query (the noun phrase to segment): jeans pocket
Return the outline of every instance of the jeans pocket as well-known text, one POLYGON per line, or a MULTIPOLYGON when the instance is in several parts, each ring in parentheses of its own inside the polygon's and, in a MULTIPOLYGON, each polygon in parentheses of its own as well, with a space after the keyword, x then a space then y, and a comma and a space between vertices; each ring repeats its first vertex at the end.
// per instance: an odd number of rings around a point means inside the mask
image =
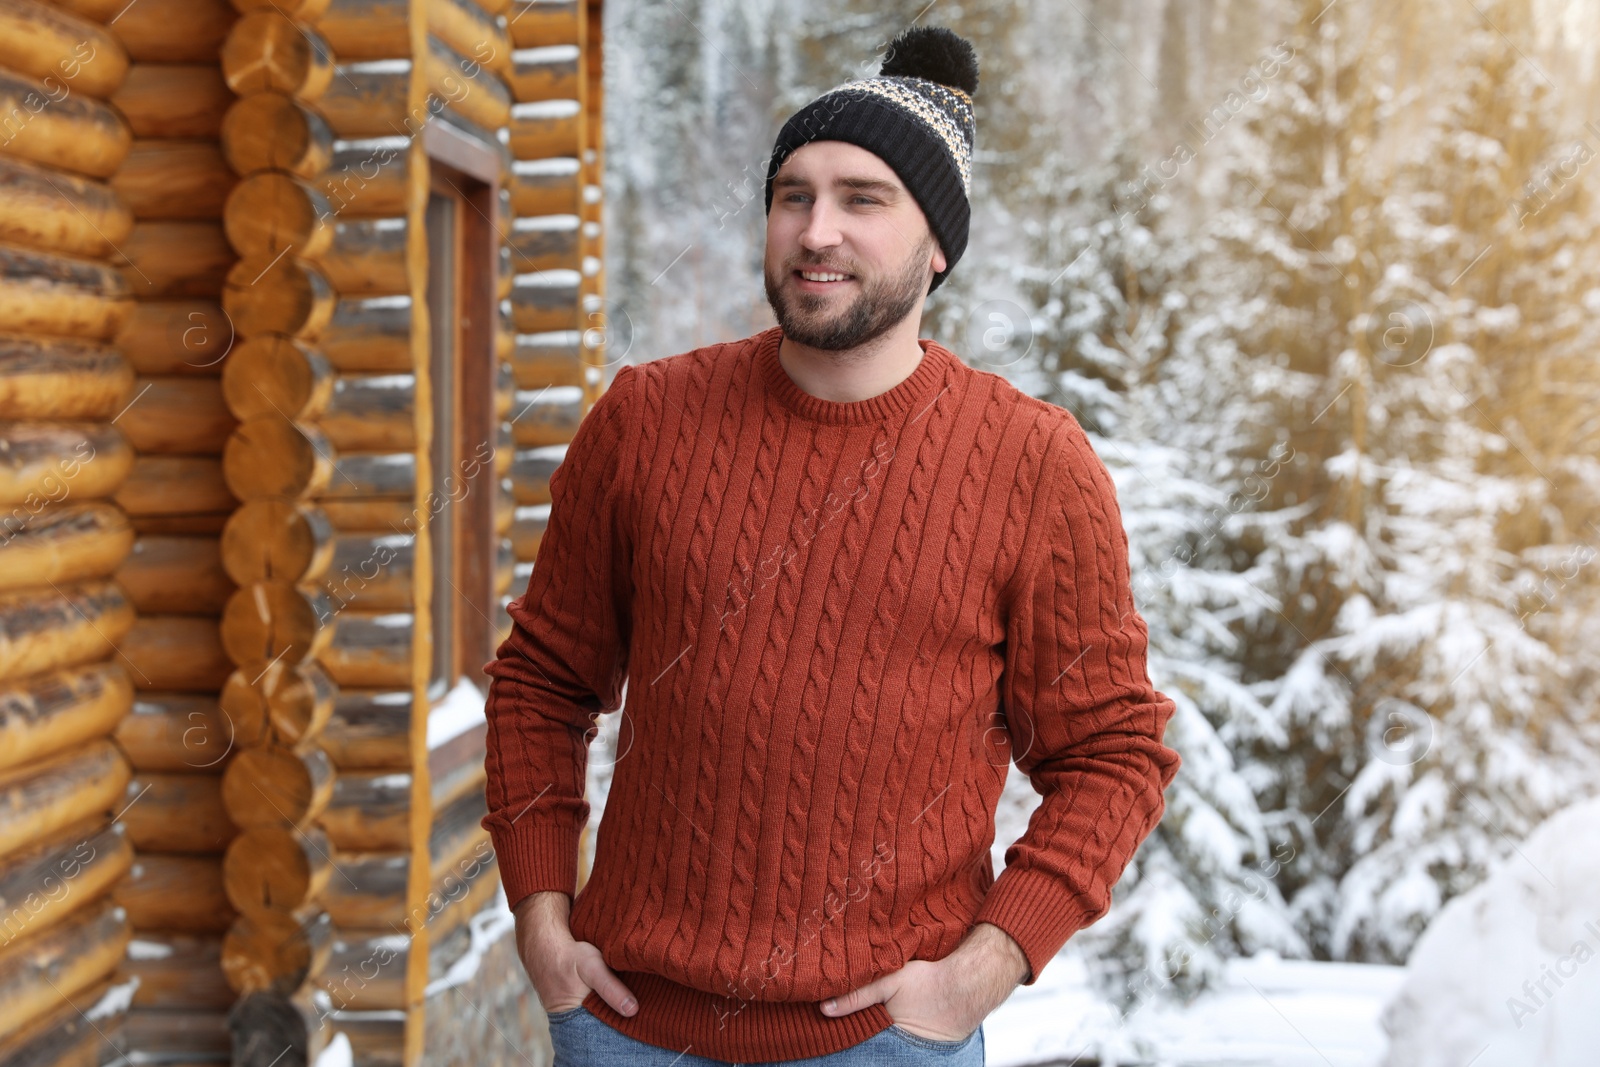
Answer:
POLYGON ((574 1019, 588 1010, 584 1005, 580 1004, 578 1006, 555 1013, 547 1013, 547 1021, 552 1024, 560 1024, 574 1019))
POLYGON ((964 1038, 957 1040, 946 1040, 930 1038, 915 1034, 896 1024, 891 1024, 889 1030, 900 1039, 916 1047, 927 1050, 952 1052, 965 1048, 973 1041, 979 1031, 975 1030, 964 1038))

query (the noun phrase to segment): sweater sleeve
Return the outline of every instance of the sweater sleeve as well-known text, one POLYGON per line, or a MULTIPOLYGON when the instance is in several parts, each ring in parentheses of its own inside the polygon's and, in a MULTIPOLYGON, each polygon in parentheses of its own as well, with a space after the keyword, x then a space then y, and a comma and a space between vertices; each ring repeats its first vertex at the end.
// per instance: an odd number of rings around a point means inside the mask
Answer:
POLYGON ((1072 935, 1108 911, 1112 888, 1164 810, 1163 792, 1178 771, 1179 755, 1161 742, 1174 702, 1154 689, 1147 673, 1147 626, 1133 606, 1126 537, 1109 473, 1078 424, 1070 418, 1056 435, 1046 459, 1044 535, 1025 548, 1017 576, 1010 583, 1001 699, 1016 763, 1043 798, 1023 835, 1005 850, 1005 867, 990 889, 974 921, 997 925, 1015 940, 1029 960, 1029 985, 1072 935))
POLYGON ((631 538, 626 517, 629 427, 637 422, 629 405, 641 371, 627 364, 584 417, 550 481, 552 503, 526 592, 508 606, 513 628, 488 665, 486 788, 488 813, 481 823, 490 833, 510 905, 539 890, 576 894, 578 841, 591 809, 585 798, 587 744, 598 715, 620 707, 631 626, 631 538))

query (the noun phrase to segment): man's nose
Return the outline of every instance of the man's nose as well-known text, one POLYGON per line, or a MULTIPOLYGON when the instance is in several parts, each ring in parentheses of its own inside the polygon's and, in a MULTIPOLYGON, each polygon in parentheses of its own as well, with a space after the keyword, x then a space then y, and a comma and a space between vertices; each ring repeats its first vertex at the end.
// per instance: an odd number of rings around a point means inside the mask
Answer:
POLYGON ((839 244, 842 239, 835 207, 824 198, 818 198, 812 205, 807 224, 801 235, 801 242, 806 248, 815 250, 829 247, 839 244))

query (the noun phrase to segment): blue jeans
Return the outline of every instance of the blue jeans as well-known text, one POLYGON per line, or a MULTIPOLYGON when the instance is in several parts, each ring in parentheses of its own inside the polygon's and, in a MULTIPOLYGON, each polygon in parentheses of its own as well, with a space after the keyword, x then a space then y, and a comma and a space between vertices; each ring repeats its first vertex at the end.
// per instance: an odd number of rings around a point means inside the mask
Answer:
MULTIPOLYGON (((549 1027, 554 1053, 554 1067, 730 1067, 728 1063, 640 1042, 613 1029, 581 1005, 549 1016, 549 1027)), ((944 1041, 920 1037, 893 1025, 864 1042, 829 1055, 770 1063, 735 1064, 731 1067, 984 1067, 985 1055, 982 1025, 962 1041, 944 1041)))

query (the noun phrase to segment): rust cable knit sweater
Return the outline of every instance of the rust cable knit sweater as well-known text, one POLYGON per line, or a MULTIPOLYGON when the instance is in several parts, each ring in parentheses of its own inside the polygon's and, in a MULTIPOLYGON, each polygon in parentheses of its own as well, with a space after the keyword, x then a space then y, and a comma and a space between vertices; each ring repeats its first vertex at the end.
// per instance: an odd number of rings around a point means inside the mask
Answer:
POLYGON ((981 920, 1002 927, 1028 955, 1031 983, 1069 937, 1107 911, 1112 885, 1158 818, 1179 758, 1160 740, 1173 703, 1151 686, 1146 667, 1147 630, 1132 601, 1125 535, 1109 474, 1072 416, 964 363, 929 339, 917 369, 894 389, 857 403, 829 402, 801 391, 781 367, 777 329, 621 370, 580 426, 551 482, 553 506, 526 594, 509 606, 515 627, 490 664, 487 819, 510 902, 547 890, 575 893, 579 833, 590 811, 584 796, 587 736, 596 715, 626 704, 615 768, 590 877, 572 904, 572 936, 595 944, 640 1002, 636 1016, 622 1017, 591 991, 584 1005, 617 1030, 653 1045, 729 1061, 786 1060, 828 1054, 870 1038, 893 1021, 881 1003, 840 1019, 822 1015, 819 1003, 919 960, 940 960, 981 920), (996 880, 990 858, 996 804, 1012 757, 1044 798, 996 880))

